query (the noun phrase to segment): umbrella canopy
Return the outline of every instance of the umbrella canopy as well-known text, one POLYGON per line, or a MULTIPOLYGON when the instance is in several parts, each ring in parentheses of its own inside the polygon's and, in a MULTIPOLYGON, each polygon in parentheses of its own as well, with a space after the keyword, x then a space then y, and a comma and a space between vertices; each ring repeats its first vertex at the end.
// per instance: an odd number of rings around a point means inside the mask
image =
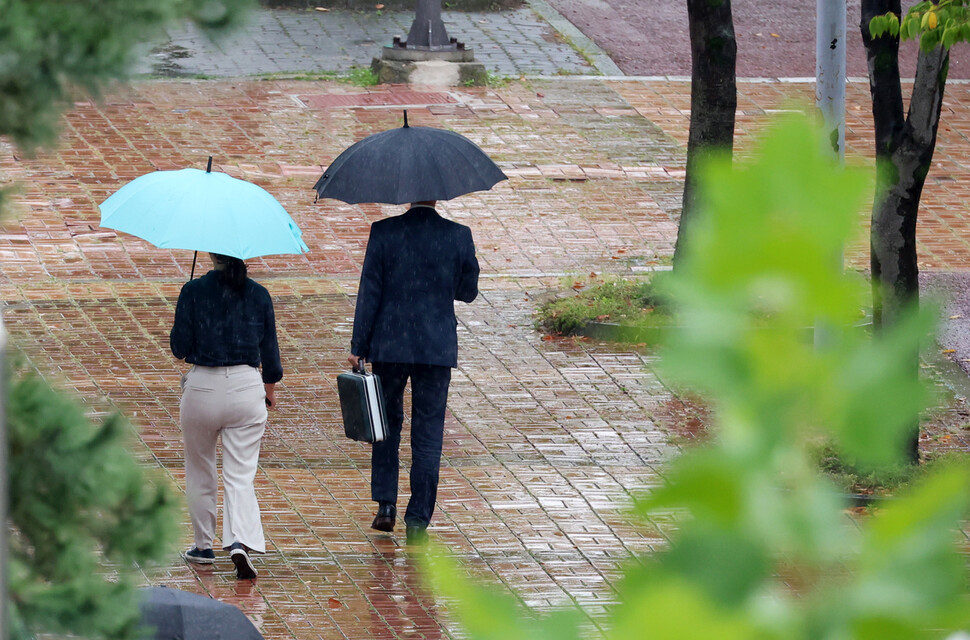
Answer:
POLYGON ((144 594, 139 604, 142 625, 154 634, 146 637, 152 640, 262 640, 263 637, 240 609, 230 604, 197 594, 166 587, 151 587, 139 590, 144 594))
POLYGON ((221 173, 188 168, 174 171, 159 171, 144 175, 125 185, 100 205, 102 227, 118 230, 143 238, 158 247, 212 252, 244 259, 267 255, 304 253, 309 250, 301 238, 302 232, 279 202, 270 194, 256 185, 221 173))
POLYGON ((427 127, 409 127, 406 115, 403 127, 368 136, 345 150, 337 157, 314 186, 319 197, 336 199, 351 204, 366 202, 396 204, 435 200, 448 200, 467 193, 486 190, 507 177, 483 151, 470 140, 455 132, 427 127))

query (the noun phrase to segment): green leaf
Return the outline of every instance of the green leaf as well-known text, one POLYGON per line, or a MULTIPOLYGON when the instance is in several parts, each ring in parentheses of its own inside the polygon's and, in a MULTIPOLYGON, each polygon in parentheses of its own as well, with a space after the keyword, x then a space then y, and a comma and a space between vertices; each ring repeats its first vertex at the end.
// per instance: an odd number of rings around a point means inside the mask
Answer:
POLYGON ((662 509, 686 508, 695 515, 726 527, 736 526, 743 515, 744 488, 741 484, 743 476, 740 472, 742 466, 719 452, 712 450, 697 450, 672 462, 666 473, 666 483, 636 504, 639 512, 646 513, 662 509))
POLYGON ((889 28, 889 22, 886 15, 877 15, 870 20, 869 27, 870 34, 872 38, 877 38, 883 35, 889 28))
POLYGON ((673 577, 643 582, 638 589, 624 594, 624 601, 616 608, 610 629, 606 636, 608 640, 687 640, 696 639, 739 640, 757 640, 768 636, 760 631, 737 610, 726 609, 717 606, 690 582, 673 577))
POLYGON ((681 576, 685 581, 703 589, 710 600, 725 608, 737 608, 757 590, 764 579, 771 575, 772 565, 761 540, 750 538, 735 530, 714 527, 700 523, 688 523, 667 552, 663 554, 660 560, 661 565, 667 572, 681 576))
POLYGON ((898 16, 893 13, 888 14, 889 20, 889 29, 890 35, 895 38, 899 38, 900 28, 900 21, 898 16))
POLYGON ((919 37, 920 29, 920 19, 911 14, 907 16, 906 25, 908 28, 905 39, 914 40, 919 37))
POLYGON ((938 46, 940 45, 940 31, 936 29, 928 30, 922 33, 920 37, 920 49, 924 52, 930 52, 938 46))
POLYGON ((947 49, 953 46, 959 38, 960 34, 960 29, 953 27, 944 30, 942 38, 942 46, 947 49))
POLYGON ((871 630, 873 639, 877 630, 887 638, 940 637, 924 631, 949 619, 958 625, 967 623, 970 611, 965 600, 966 572, 961 558, 954 546, 954 534, 961 520, 968 515, 970 475, 965 465, 946 468, 924 480, 907 494, 892 502, 869 523, 861 548, 857 582, 842 593, 855 626, 871 630))
POLYGON ((471 638, 478 640, 579 640, 579 631, 585 618, 580 612, 574 609, 562 610, 540 620, 526 614, 510 596, 495 589, 477 586, 467 577, 454 560, 448 557, 441 548, 430 547, 422 559, 422 571, 436 592, 456 601, 452 609, 471 638))

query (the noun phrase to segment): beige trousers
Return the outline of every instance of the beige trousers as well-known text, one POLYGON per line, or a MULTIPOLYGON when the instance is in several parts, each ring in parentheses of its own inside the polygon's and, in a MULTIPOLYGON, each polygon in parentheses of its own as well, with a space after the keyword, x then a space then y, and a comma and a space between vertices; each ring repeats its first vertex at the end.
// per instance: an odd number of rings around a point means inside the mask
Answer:
POLYGON ((216 457, 217 439, 222 436, 222 464, 224 491, 222 546, 227 549, 233 542, 240 542, 256 552, 265 553, 265 541, 254 486, 261 441, 267 421, 265 391, 259 371, 251 366, 209 367, 194 365, 184 379, 180 410, 180 422, 183 434, 187 499, 195 536, 195 546, 201 549, 212 548, 217 519, 217 476, 216 457))

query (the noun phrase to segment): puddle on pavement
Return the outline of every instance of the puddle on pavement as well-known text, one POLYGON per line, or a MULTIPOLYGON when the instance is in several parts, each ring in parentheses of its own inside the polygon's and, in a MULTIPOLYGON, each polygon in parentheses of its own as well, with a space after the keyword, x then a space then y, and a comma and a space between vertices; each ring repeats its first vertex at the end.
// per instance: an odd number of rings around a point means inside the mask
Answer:
POLYGON ((154 48, 151 53, 151 57, 159 60, 152 63, 152 70, 154 74, 169 77, 180 77, 190 74, 176 60, 185 59, 191 57, 191 52, 187 49, 178 45, 168 44, 154 48))

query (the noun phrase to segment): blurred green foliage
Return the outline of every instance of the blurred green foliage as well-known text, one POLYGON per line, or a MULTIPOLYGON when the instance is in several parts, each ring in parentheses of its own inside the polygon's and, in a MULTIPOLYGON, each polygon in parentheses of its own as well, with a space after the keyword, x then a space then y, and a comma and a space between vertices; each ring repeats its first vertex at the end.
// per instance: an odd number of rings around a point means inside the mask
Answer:
POLYGON ((132 430, 120 415, 112 415, 96 426, 85 416, 83 408, 68 395, 55 390, 35 374, 28 373, 12 378, 6 408, 9 481, 9 575, 11 631, 13 640, 32 638, 41 633, 69 633, 73 636, 119 639, 137 638, 136 566, 167 558, 178 533, 178 497, 161 478, 151 478, 128 451, 132 430))
POLYGON ((63 110, 69 107, 81 89, 96 97, 109 82, 126 76, 137 47, 162 34, 165 26, 178 19, 189 19, 210 32, 237 24, 253 0, 0 0, 0 136, 9 136, 22 151, 29 152, 38 146, 52 144, 56 138, 58 118, 63 110))
MULTIPOLYGON (((64 636, 124 639, 136 637, 135 566, 170 555, 178 521, 173 495, 165 484, 148 477, 126 447, 129 428, 120 416, 111 416, 100 425, 92 425, 75 401, 34 375, 16 371, 7 391, 6 405, 9 493, 9 547, 10 626, 13 639, 32 638, 43 632, 64 636)), ((163 34, 163 29, 175 20, 189 19, 210 33, 237 24, 254 0, 0 0, 0 136, 8 137, 24 154, 56 141, 58 118, 77 99, 97 98, 110 83, 125 77, 138 47, 163 34)), ((10 191, 0 190, 0 211, 10 191)))
MULTIPOLYGON (((817 466, 817 441, 829 441, 862 469, 898 466, 902 439, 929 396, 926 388, 909 373, 911 358, 932 329, 932 312, 915 313, 877 336, 849 329, 866 301, 867 284, 854 274, 843 272, 838 256, 857 226, 856 217, 871 192, 871 170, 836 167, 822 137, 804 119, 793 117, 774 126, 748 161, 733 166, 728 158, 711 161, 702 182, 707 210, 698 218, 692 248, 671 282, 683 331, 672 334, 661 359, 666 376, 709 401, 715 412, 710 441, 687 451, 667 465, 661 485, 638 503, 637 512, 676 514, 678 527, 665 551, 631 562, 619 589, 620 602, 601 623, 608 638, 661 640, 724 639, 818 640, 942 638, 970 624, 966 562, 957 549, 955 532, 970 503, 970 476, 965 464, 946 465, 923 476, 872 515, 850 519, 844 497, 817 466), (804 339, 803 327, 814 324, 827 329, 818 345, 804 339)), ((456 600, 455 613, 472 638, 569 638, 598 636, 583 630, 575 611, 538 619, 519 611, 509 600, 473 586, 446 556, 436 555, 428 563, 436 590, 456 600)))

